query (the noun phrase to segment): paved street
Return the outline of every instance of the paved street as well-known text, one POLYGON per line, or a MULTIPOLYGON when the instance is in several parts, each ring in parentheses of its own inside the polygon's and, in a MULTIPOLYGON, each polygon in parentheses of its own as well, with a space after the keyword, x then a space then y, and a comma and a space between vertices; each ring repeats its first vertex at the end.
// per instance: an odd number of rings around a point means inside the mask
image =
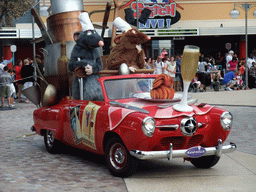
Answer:
MULTIPOLYGON (((190 187, 191 191, 200 191, 211 187, 209 191, 255 191, 256 171, 255 165, 256 145, 256 141, 253 136, 256 135, 256 123, 255 119, 256 107, 240 106, 221 106, 222 102, 219 106, 230 111, 233 115, 235 119, 231 133, 227 141, 236 143, 238 147, 237 152, 227 155, 223 155, 221 160, 214 168, 206 170, 196 169, 188 162, 183 163, 181 159, 176 159, 171 163, 165 160, 157 161, 147 161, 141 165, 138 171, 134 175, 129 178, 123 179, 114 177, 110 174, 105 166, 104 157, 67 147, 61 153, 53 155, 49 154, 45 149, 43 141, 43 137, 33 134, 29 129, 33 124, 33 120, 32 116, 35 106, 32 104, 19 103, 15 104, 16 109, 6 110, 0 110, 0 152, 0 192, 41 191, 105 191, 125 192, 126 191, 165 191, 168 189, 171 191, 185 191, 184 188, 190 187), (250 169, 246 168, 248 162, 253 162, 254 166, 250 169), (203 182, 200 184, 193 183, 193 179, 196 183, 200 178, 203 182), (224 186, 222 190, 212 187, 216 185, 220 187, 224 186), (247 179, 246 184, 242 178, 247 179)), ((197 93, 192 95, 193 98, 200 96, 202 101, 207 93, 197 93)), ((255 95, 255 91, 250 94, 255 95)))
POLYGON ((33 125, 33 120, 32 115, 35 108, 34 104, 17 103, 19 104, 15 104, 16 109, 0 111, 0 119, 1 123, 0 128, 1 132, 0 139, 0 192, 41 191, 53 192, 62 191, 112 191, 123 192, 127 190, 123 179, 112 177, 105 166, 104 160, 103 156, 99 156, 83 151, 67 148, 61 154, 52 155, 47 152, 44 146, 43 137, 36 135, 31 135, 30 127, 33 125), (21 137, 24 135, 29 135, 25 137, 21 137))

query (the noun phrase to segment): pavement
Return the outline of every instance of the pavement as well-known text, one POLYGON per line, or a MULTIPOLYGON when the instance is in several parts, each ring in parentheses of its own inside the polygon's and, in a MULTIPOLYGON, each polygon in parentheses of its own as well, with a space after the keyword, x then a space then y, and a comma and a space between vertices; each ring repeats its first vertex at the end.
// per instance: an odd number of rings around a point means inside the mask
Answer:
POLYGON ((193 98, 197 98, 199 102, 203 102, 214 105, 223 106, 246 106, 244 107, 252 106, 256 106, 256 89, 243 90, 223 91, 225 90, 218 91, 214 91, 210 89, 209 89, 205 92, 199 92, 195 93, 189 92, 189 96, 190 94, 193 98))
POLYGON ((183 162, 183 159, 173 159, 170 163, 167 159, 144 161, 140 165, 138 171, 133 175, 127 178, 117 178, 110 175, 105 165, 104 159, 100 156, 72 148, 68 148, 62 153, 53 155, 48 153, 45 149, 43 142, 43 137, 37 135, 33 135, 29 128, 33 123, 32 112, 36 108, 33 104, 17 103, 13 109, 4 108, 0 109, 0 178, 0 192, 40 191, 72 191, 131 192, 138 192, 173 191, 171 192, 194 191, 256 191, 256 141, 253 136, 256 134, 256 123, 255 119, 256 109, 256 89, 249 90, 229 91, 222 90, 218 92, 211 90, 207 90, 207 92, 189 93, 193 98, 197 98, 200 102, 204 102, 224 108, 232 112, 236 120, 227 141, 232 141, 236 143, 238 147, 237 151, 227 154, 223 154, 218 164, 212 168, 208 169, 200 169, 196 168, 189 162, 183 162))

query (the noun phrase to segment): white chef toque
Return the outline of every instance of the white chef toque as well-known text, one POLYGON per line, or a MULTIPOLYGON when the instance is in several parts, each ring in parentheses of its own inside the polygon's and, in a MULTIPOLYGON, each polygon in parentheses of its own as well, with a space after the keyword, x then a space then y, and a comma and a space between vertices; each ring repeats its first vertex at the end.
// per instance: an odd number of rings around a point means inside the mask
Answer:
POLYGON ((118 17, 113 21, 113 24, 115 27, 123 32, 127 32, 129 29, 133 29, 132 28, 126 21, 125 22, 122 18, 118 17))
POLYGON ((79 15, 79 20, 82 27, 82 31, 90 30, 94 30, 94 27, 89 17, 89 16, 88 12, 84 12, 79 15))

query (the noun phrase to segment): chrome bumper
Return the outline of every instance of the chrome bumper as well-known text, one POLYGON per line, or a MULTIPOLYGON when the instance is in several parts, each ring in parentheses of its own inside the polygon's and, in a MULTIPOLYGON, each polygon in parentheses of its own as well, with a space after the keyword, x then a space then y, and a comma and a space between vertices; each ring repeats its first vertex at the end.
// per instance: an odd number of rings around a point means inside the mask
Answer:
MULTIPOLYGON (((183 150, 173 150, 172 144, 170 144, 170 150, 166 151, 146 151, 134 150, 130 150, 130 154, 135 157, 139 159, 145 160, 148 159, 154 159, 167 158, 168 160, 172 160, 172 158, 192 158, 185 153, 188 151, 187 149, 183 150)), ((207 147, 203 149, 205 149, 205 153, 201 156, 208 156, 215 155, 220 157, 222 154, 223 153, 229 153, 235 151, 237 147, 236 146, 233 142, 228 145, 223 146, 222 141, 220 138, 218 141, 218 145, 214 147, 207 147)))

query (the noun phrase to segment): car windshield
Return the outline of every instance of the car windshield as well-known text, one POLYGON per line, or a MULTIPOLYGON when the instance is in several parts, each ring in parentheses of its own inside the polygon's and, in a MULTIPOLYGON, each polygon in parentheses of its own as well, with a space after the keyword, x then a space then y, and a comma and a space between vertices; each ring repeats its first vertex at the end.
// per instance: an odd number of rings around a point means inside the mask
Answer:
POLYGON ((154 79, 155 78, 131 78, 129 79, 120 79, 108 80, 104 81, 104 84, 105 88, 108 98, 112 100, 117 99, 125 99, 134 97, 134 94, 148 92, 152 89, 152 83, 154 79))

